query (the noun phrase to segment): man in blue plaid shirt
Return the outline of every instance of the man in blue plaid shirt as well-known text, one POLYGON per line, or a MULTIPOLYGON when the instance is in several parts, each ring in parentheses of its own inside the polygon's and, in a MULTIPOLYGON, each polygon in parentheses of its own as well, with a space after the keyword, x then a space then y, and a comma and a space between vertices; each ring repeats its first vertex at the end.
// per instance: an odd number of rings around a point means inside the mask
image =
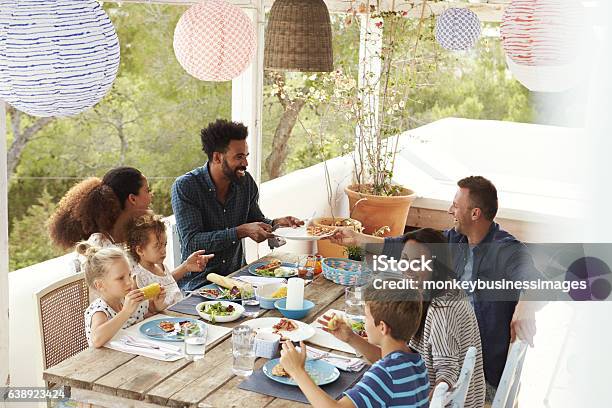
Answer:
POLYGON ((273 228, 279 226, 298 226, 303 224, 299 219, 290 216, 272 220, 265 217, 258 204, 259 197, 258 188, 252 176, 246 171, 248 164, 247 128, 243 124, 222 120, 218 120, 201 131, 202 146, 208 157, 208 162, 178 178, 174 183, 171 190, 171 200, 180 239, 182 260, 184 260, 194 251, 203 249, 215 255, 207 264, 206 273, 192 272, 185 275, 178 283, 183 290, 192 290, 200 287, 206 282, 206 274, 213 272, 223 275, 227 275, 246 265, 241 239, 248 237, 259 243, 271 237, 273 228))

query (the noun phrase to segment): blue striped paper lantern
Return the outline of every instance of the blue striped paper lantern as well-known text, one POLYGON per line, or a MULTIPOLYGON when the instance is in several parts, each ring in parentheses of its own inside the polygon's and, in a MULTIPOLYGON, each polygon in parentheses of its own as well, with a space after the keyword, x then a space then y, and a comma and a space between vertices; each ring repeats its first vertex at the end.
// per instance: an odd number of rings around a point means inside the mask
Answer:
POLYGON ((118 71, 120 56, 119 42, 113 25, 98 2, 90 0, 0 0, 0 97, 17 109, 31 115, 44 117, 75 115, 93 106, 101 100, 110 89, 118 71))

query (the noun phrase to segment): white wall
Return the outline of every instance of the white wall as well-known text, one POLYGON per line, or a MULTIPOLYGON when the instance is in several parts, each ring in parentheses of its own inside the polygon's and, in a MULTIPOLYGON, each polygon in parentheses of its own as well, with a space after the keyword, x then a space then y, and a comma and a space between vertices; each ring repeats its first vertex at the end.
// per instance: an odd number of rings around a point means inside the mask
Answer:
MULTIPOLYGON (((330 176, 332 191, 331 199, 332 207, 328 202, 327 186, 325 180, 325 165, 321 163, 302 170, 295 171, 285 176, 263 183, 260 187, 260 206, 265 216, 272 219, 290 215, 303 219, 311 216, 316 210, 316 217, 331 216, 333 207, 334 216, 346 216, 348 212, 348 200, 344 191, 344 187, 350 184, 352 179, 352 160, 348 157, 340 157, 328 161, 327 165, 330 176)), ((258 245, 252 241, 247 239, 245 243, 247 261, 252 261, 270 252, 266 242, 258 245)), ((297 253, 311 253, 315 251, 311 243, 299 241, 289 241, 278 251, 297 253)))
POLYGON ((44 385, 42 378, 42 351, 35 305, 34 294, 42 289, 72 273, 68 263, 75 255, 69 254, 33 266, 9 273, 9 294, 10 326, 9 337, 10 349, 9 364, 12 386, 40 386, 44 385))

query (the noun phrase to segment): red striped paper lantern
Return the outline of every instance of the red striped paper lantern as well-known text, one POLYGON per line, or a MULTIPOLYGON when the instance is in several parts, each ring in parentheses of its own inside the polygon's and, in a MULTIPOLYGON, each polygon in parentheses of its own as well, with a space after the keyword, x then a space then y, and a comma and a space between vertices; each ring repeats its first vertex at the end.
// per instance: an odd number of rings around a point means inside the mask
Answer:
POLYGON ((582 26, 584 19, 582 9, 576 0, 512 0, 511 4, 505 9, 501 25, 501 37, 504 49, 507 55, 515 64, 534 66, 553 66, 571 63, 576 57, 581 38, 582 26))
POLYGON ((179 63, 189 74, 203 81, 225 81, 233 79, 242 73, 248 66, 254 57, 256 48, 256 34, 255 29, 250 19, 239 7, 220 0, 208 0, 190 7, 181 17, 175 29, 174 36, 174 52, 179 63))

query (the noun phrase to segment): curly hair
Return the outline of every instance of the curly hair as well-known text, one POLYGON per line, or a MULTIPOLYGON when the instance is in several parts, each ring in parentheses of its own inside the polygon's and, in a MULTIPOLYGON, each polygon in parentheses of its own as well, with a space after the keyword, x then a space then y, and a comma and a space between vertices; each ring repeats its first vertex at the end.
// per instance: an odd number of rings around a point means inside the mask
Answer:
POLYGON ((218 152, 223 153, 227 152, 228 147, 231 140, 245 140, 248 135, 248 130, 246 126, 241 123, 219 119, 212 123, 209 123, 208 127, 202 129, 200 134, 202 145, 202 149, 207 155, 210 161, 212 160, 214 152, 218 152))
POLYGON ((146 214, 141 216, 134 218, 128 222, 126 229, 127 229, 127 246, 131 255, 136 262, 140 262, 140 257, 135 249, 148 245, 149 241, 150 232, 153 232, 157 238, 158 242, 162 241, 162 237, 166 234, 166 226, 160 215, 146 214))
POLYGON ((50 236, 54 244, 64 249, 72 248, 77 242, 88 239, 90 235, 97 232, 110 233, 118 218, 125 206, 125 201, 130 194, 137 194, 142 186, 144 177, 139 170, 129 167, 120 167, 107 172, 103 180, 93 177, 82 181, 73 186, 60 201, 56 210, 47 223, 50 236))

